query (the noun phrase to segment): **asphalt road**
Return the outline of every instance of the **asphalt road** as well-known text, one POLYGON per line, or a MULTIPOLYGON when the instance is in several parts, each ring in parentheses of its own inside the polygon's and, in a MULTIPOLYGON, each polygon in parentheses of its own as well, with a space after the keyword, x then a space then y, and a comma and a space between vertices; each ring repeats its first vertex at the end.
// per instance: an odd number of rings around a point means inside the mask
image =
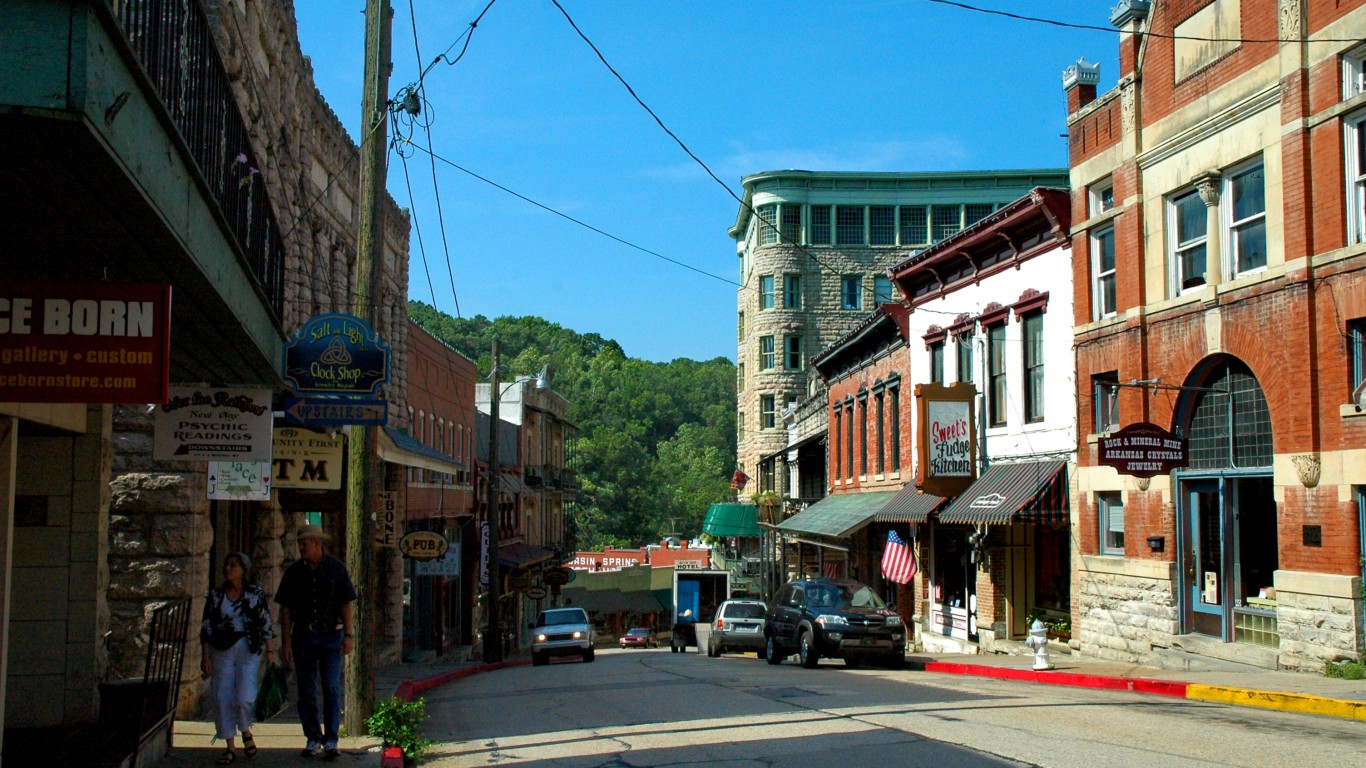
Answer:
POLYGON ((847 670, 840 661, 825 660, 817 670, 803 670, 791 660, 774 668, 750 655, 708 659, 703 653, 673 654, 664 650, 599 650, 594 663, 566 660, 543 667, 517 667, 476 675, 427 692, 428 737, 439 742, 429 753, 429 766, 709 766, 853 768, 899 766, 1205 766, 1255 766, 1366 765, 1366 723, 1134 694, 882 669, 847 670))

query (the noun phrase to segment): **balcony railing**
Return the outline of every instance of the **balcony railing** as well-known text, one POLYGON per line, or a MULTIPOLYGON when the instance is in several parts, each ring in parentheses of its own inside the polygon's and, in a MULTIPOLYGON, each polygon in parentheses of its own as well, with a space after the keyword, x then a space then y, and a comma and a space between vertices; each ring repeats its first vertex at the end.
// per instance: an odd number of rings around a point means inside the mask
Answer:
POLYGON ((225 69, 215 47, 201 0, 107 0, 149 80, 153 83, 165 107, 262 288, 277 319, 283 316, 283 244, 241 113, 231 92, 225 69))

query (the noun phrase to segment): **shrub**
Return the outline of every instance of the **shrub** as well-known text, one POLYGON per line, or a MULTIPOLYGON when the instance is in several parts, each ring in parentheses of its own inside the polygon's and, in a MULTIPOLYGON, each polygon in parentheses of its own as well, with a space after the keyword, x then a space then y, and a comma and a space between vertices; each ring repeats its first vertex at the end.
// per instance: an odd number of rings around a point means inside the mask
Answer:
POLYGON ((381 738, 385 746, 397 746, 403 750, 405 761, 419 762, 423 754, 432 743, 420 736, 419 729, 426 718, 425 711, 425 700, 420 698, 413 701, 406 701, 397 697, 390 698, 376 703, 374 712, 366 721, 370 736, 381 738))
POLYGON ((1338 662, 1327 661, 1325 665, 1325 676, 1332 678, 1337 678, 1349 680, 1361 680, 1366 679, 1366 664, 1352 661, 1338 662))

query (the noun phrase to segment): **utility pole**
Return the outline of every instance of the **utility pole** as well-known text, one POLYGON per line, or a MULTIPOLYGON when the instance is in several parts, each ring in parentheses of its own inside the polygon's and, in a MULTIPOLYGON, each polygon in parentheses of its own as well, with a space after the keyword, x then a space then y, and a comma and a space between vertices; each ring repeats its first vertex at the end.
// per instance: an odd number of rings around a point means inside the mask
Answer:
POLYGON ((486 512, 489 533, 487 538, 489 575, 487 621, 488 627, 483 640, 483 657, 485 662, 494 663, 502 660, 502 646, 500 617, 501 577, 498 561, 500 518, 499 500, 501 491, 499 457, 499 408, 501 396, 498 372, 499 364, 498 342, 495 338, 491 344, 489 463, 487 489, 486 512))
MULTIPOLYGON (((354 617, 355 647, 345 662, 345 726, 350 734, 366 733, 366 720, 373 710, 376 648, 379 636, 376 607, 380 601, 374 564, 373 513, 377 489, 382 486, 384 469, 378 457, 377 427, 349 427, 348 484, 346 515, 346 562, 360 596, 354 617)), ((382 287, 384 234, 383 207, 387 152, 387 110, 392 10, 389 0, 366 0, 364 81, 362 99, 360 195, 360 222, 356 268, 354 313, 379 330, 382 287)))

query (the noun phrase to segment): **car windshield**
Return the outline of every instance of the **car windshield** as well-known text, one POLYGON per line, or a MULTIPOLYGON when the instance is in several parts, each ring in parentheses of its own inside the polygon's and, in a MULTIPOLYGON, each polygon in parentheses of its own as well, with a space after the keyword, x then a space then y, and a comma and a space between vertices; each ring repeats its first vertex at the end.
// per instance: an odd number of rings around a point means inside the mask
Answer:
POLYGON ((570 610, 548 611, 541 613, 537 624, 541 626, 571 624, 582 624, 587 623, 585 615, 581 609, 574 609, 570 610))
POLYGON ((838 584, 836 585, 814 585, 808 589, 808 605, 814 608, 865 608, 882 609, 886 606, 879 596, 869 587, 859 584, 838 584))
POLYGON ((646 636, 649 634, 649 630, 645 629, 631 629, 627 634, 634 636, 646 636))
POLYGON ((756 603, 739 603, 727 606, 723 614, 725 618, 738 619, 758 619, 765 617, 766 609, 764 605, 756 603))

